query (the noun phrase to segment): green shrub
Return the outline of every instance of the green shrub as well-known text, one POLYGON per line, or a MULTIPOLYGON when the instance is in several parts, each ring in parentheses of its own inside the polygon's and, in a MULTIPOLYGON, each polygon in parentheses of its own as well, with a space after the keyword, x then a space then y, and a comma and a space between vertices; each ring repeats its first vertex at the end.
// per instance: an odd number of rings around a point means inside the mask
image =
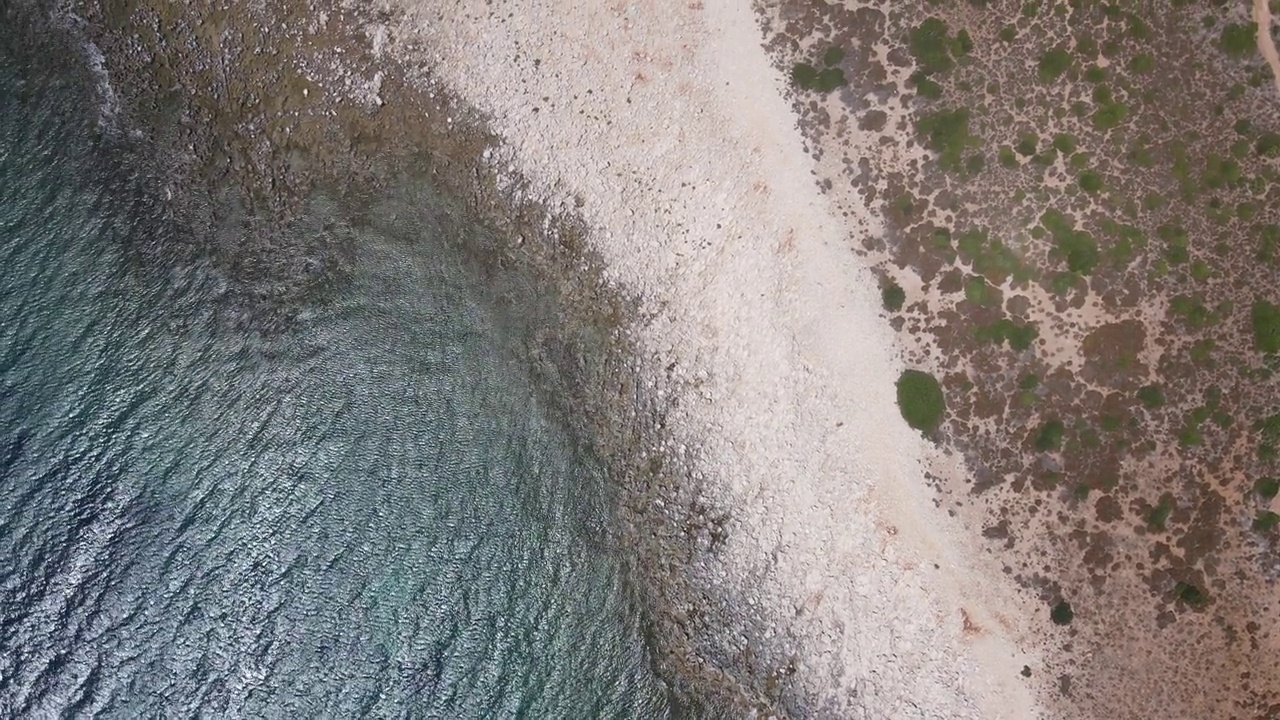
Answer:
POLYGON ((1266 510, 1262 510, 1258 512, 1252 525, 1253 529, 1258 532, 1269 532, 1280 524, 1280 514, 1266 510))
POLYGON ((1074 618, 1074 612, 1070 604, 1067 601, 1063 600, 1053 606, 1050 612, 1051 621, 1055 624, 1061 626, 1065 626, 1071 624, 1074 618))
POLYGON ((1055 48, 1042 55, 1038 64, 1039 76, 1043 82, 1052 82, 1061 77, 1070 67, 1072 63, 1072 57, 1069 52, 1061 48, 1055 48))
POLYGON ((1096 129, 1103 131, 1117 127, 1127 118, 1128 110, 1124 104, 1116 102, 1110 102, 1099 107, 1095 112, 1093 116, 1093 123, 1096 129))
POLYGON ((1183 264, 1190 260, 1189 237, 1185 229, 1179 225, 1164 224, 1157 228, 1158 237, 1165 243, 1164 252, 1165 259, 1172 264, 1183 264))
POLYGON ((1090 233, 1083 231, 1076 231, 1072 222, 1062 213, 1053 209, 1045 211, 1041 217, 1041 225, 1052 235, 1056 247, 1055 252, 1065 259, 1071 272, 1088 275, 1094 270, 1100 258, 1096 241, 1090 233))
POLYGON ((1220 39, 1220 48, 1229 55, 1237 57, 1242 57, 1250 55, 1257 51, 1256 30, 1255 26, 1244 24, 1228 24, 1222 31, 1220 39))
POLYGON ((1234 186, 1242 180, 1242 172, 1238 162, 1231 158, 1224 158, 1215 153, 1211 153, 1206 159, 1205 168, 1202 178, 1202 182, 1211 189, 1220 189, 1226 186, 1234 186))
POLYGON ((1137 396, 1141 403, 1149 409, 1154 409, 1162 406, 1165 402, 1165 397, 1161 388, 1157 385, 1147 385, 1140 388, 1137 392, 1137 396))
POLYGON ((792 69, 791 76, 793 83, 798 86, 803 88, 810 89, 816 85, 819 74, 819 70, 811 64, 801 62, 794 65, 792 69))
POLYGON ((1192 584, 1183 582, 1178 582, 1174 589, 1175 598, 1194 608, 1199 608, 1205 606, 1208 602, 1209 598, 1206 592, 1202 589, 1192 584))
POLYGON ((1079 175, 1078 180, 1079 187, 1086 192, 1093 194, 1099 192, 1103 187, 1103 181, 1101 175, 1094 171, 1085 171, 1079 175))
POLYGON ((902 309, 905 302, 905 292, 903 288, 896 283, 891 282, 882 288, 882 301, 885 309, 890 312, 896 312, 902 309))
POLYGON ((1073 272, 1057 272, 1050 277, 1049 288, 1055 295, 1064 296, 1071 292, 1073 288, 1077 287, 1080 281, 1080 276, 1073 272))
POLYGON ((1216 347, 1216 341, 1211 338, 1206 338, 1196 342, 1191 348, 1189 353, 1193 362, 1199 365, 1208 365, 1212 366, 1212 353, 1216 347))
POLYGON ((1120 225, 1118 235, 1114 240, 1111 246, 1106 252, 1115 267, 1124 267, 1131 263, 1136 256, 1138 249, 1146 247, 1148 241, 1144 233, 1136 227, 1125 225, 1120 225))
POLYGON ((799 87, 808 90, 812 90, 823 93, 828 93, 847 83, 843 70, 830 67, 820 70, 807 63, 798 63, 793 66, 791 77, 794 84, 799 87))
POLYGON ((965 161, 965 175, 972 176, 979 174, 985 167, 986 157, 980 153, 976 153, 969 156, 965 161))
POLYGON ((1022 265, 1019 255, 997 238, 991 238, 987 232, 979 229, 972 229, 960 235, 957 242, 957 249, 960 256, 971 264, 973 270, 982 275, 994 284, 1001 284, 1009 276, 1019 279, 1029 279, 1030 271, 1022 265))
POLYGON ((1259 248, 1258 259, 1264 262, 1269 262, 1275 259, 1277 251, 1280 251, 1280 225, 1270 224, 1265 225, 1255 225, 1253 230, 1259 234, 1259 248))
POLYGON ((979 328, 975 332, 975 337, 978 341, 999 345, 1007 342, 1014 351, 1023 351, 1029 349, 1034 341, 1039 336, 1037 328, 1032 324, 1019 324, 1004 318, 988 326, 979 328))
POLYGON ((1026 133, 1020 137, 1014 149, 1020 154, 1027 157, 1035 155, 1037 151, 1039 139, 1037 134, 1033 133, 1026 133))
POLYGON ((944 21, 936 17, 929 17, 911 32, 908 45, 912 55, 916 58, 920 71, 927 75, 947 72, 955 66, 950 54, 951 41, 949 35, 949 29, 944 21))
POLYGON ((1065 426, 1063 422, 1055 419, 1047 422, 1042 425, 1034 441, 1034 445, 1037 450, 1043 452, 1055 451, 1060 448, 1065 434, 1065 426))
POLYGON ((972 139, 969 133, 969 112, 967 108, 954 108, 956 109, 938 111, 921 117, 917 122, 917 130, 924 139, 926 147, 939 154, 939 166, 945 170, 961 170, 963 166, 963 152, 972 139))
POLYGON ((943 94, 943 89, 941 85, 931 79, 924 73, 918 72, 912 74, 908 80, 910 84, 915 86, 917 92, 921 97, 932 100, 938 100, 943 94))
POLYGON ((1201 260, 1196 260, 1191 264, 1190 273, 1192 278, 1199 282, 1204 282, 1211 278, 1213 274, 1213 269, 1209 264, 1201 260))
POLYGON ((1269 461, 1275 460, 1280 453, 1280 448, 1276 447, 1280 442, 1280 412, 1262 419, 1254 423, 1253 428, 1258 438, 1258 455, 1261 459, 1269 461))
POLYGON ((1050 146, 1044 151, 1039 153, 1032 157, 1032 162, 1038 165, 1045 167, 1051 166, 1056 162, 1058 155, 1057 149, 1050 146))
POLYGON ((1098 263, 1100 256, 1097 245, 1091 234, 1084 232, 1075 232, 1060 240, 1058 244, 1058 250, 1065 256, 1069 270, 1082 275, 1088 275, 1092 273, 1098 263))
POLYGON ((901 375, 896 384, 897 401, 904 420, 913 428, 925 433, 931 433, 939 426, 946 410, 944 395, 938 381, 931 375, 925 372, 916 370, 906 370, 901 375))
POLYGON ((1059 133, 1054 136, 1052 143, 1053 147, 1064 155, 1068 156, 1074 153, 1077 147, 1077 141, 1074 135, 1066 133, 1059 133))
POLYGON ((1251 311, 1251 321, 1256 349, 1267 354, 1273 354, 1280 351, 1280 308, 1265 300, 1256 300, 1251 311))
POLYGON ((1147 23, 1137 14, 1131 12, 1126 14, 1127 27, 1128 33, 1132 38, 1139 40, 1147 40, 1151 38, 1153 34, 1151 29, 1147 23))
POLYGON ((1178 437, 1179 444, 1184 447, 1194 447, 1203 444, 1203 434, 1199 427, 1195 425, 1190 425, 1185 427, 1178 437))
POLYGON ((1280 134, 1272 133, 1268 132, 1259 137, 1255 144, 1255 151, 1259 156, 1270 157, 1280 156, 1280 134))
POLYGON ((972 303, 980 305, 986 303, 989 298, 988 288, 987 283, 985 278, 981 276, 972 276, 966 280, 964 287, 965 299, 972 303))
POLYGON ((894 202, 892 206, 895 211, 903 217, 909 219, 915 215, 917 209, 923 206, 917 206, 915 197, 909 192, 903 192, 894 202))
POLYGON ((1254 490, 1261 498, 1269 500, 1275 498, 1277 494, 1280 494, 1280 480, 1273 478, 1261 478, 1255 481, 1254 490))
POLYGON ((1165 493, 1160 499, 1158 504, 1148 513, 1146 517, 1148 528, 1153 531, 1164 531, 1167 525, 1167 521, 1172 512, 1175 508, 1174 500, 1171 494, 1165 493))

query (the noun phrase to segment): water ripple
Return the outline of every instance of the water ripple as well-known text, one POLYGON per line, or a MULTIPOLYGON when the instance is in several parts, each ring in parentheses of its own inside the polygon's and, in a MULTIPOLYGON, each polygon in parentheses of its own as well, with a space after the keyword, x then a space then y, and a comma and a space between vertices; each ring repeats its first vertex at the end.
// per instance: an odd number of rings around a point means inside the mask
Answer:
MULTIPOLYGON (((234 280, 196 263, 140 270, 125 259, 130 245, 182 242, 138 177, 103 160, 106 150, 87 133, 79 94, 21 76, 24 65, 7 54, 0 68, 0 392, 0 715, 92 717, 660 717, 669 713, 614 558, 601 540, 603 478, 537 400, 522 362, 496 333, 485 299, 426 210, 385 198, 379 208, 396 211, 395 225, 356 228, 357 262, 342 291, 302 309, 293 328, 266 336, 223 322, 218 310, 234 280)), ((321 225, 340 208, 317 197, 310 211, 321 225)))

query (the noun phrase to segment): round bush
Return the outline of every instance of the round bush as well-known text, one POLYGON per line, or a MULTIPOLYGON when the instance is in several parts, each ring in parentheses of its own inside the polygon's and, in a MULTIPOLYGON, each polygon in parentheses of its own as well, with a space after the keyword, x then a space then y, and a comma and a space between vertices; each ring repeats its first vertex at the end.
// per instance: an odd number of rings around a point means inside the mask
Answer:
POLYGON ((941 387, 936 379, 928 373, 916 370, 905 370, 896 383, 897 401, 903 417, 911 427, 925 433, 931 432, 937 428, 941 421, 945 412, 945 402, 941 387))
POLYGON ((1074 612, 1072 606, 1064 600, 1057 603, 1051 610, 1050 616, 1053 623, 1057 625, 1063 626, 1071 624, 1074 618, 1074 612))

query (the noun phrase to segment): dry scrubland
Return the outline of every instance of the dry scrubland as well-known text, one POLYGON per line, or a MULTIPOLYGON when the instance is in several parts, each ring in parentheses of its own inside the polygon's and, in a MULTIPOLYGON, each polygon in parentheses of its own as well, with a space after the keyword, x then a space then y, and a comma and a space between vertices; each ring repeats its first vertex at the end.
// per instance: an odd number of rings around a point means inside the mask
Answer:
POLYGON ((1280 717, 1280 502, 1280 289, 1280 92, 1259 48, 1249 2, 1097 2, 1090 0, 937 0, 899 3, 766 3, 766 38, 778 70, 792 74, 794 102, 823 188, 848 213, 868 204, 889 217, 890 232, 851 248, 879 268, 885 311, 918 371, 898 384, 904 415, 946 451, 963 457, 968 472, 935 475, 941 504, 983 537, 1010 575, 1042 601, 1046 667, 1054 682, 1051 717, 1280 717))

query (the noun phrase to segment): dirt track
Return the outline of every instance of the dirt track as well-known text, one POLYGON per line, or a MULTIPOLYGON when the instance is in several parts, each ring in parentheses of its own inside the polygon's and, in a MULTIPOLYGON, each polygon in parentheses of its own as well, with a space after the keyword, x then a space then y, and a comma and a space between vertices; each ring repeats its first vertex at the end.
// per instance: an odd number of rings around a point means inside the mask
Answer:
POLYGON ((1277 91, 1280 92, 1280 57, 1270 31, 1272 18, 1268 0, 1254 0, 1254 17, 1258 27, 1258 44, 1259 50, 1269 65, 1272 71, 1277 91))

